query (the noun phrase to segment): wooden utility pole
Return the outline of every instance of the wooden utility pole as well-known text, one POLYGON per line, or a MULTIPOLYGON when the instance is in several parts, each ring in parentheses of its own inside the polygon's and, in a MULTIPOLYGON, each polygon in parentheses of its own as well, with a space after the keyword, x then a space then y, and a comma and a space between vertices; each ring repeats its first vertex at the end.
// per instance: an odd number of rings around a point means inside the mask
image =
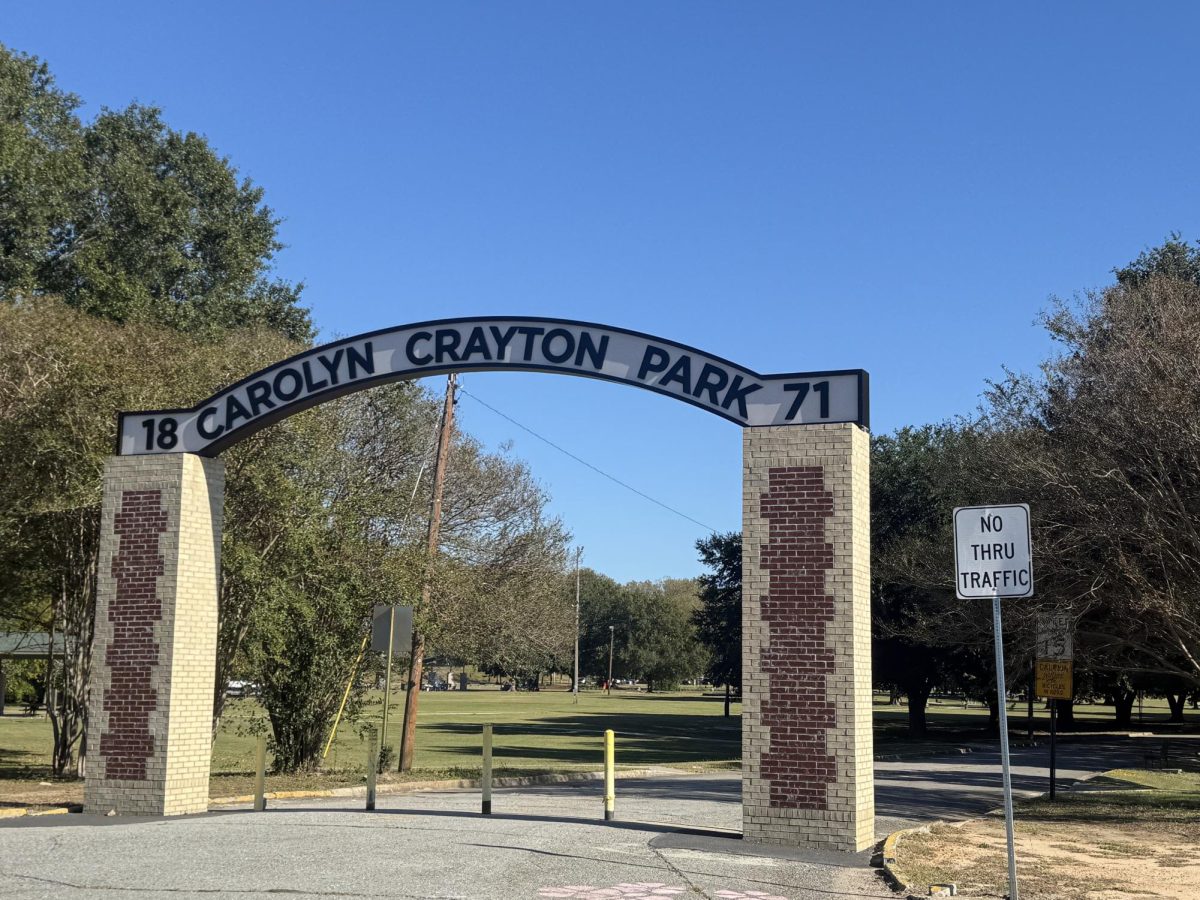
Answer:
POLYGON ((415 741, 415 730, 423 672, 425 641, 419 617, 428 611, 430 605, 435 562, 438 552, 444 483, 452 435, 456 385, 456 374, 448 375, 434 474, 433 494, 427 534, 427 556, 420 600, 413 617, 411 656, 405 703, 398 771, 405 772, 411 770, 415 741))

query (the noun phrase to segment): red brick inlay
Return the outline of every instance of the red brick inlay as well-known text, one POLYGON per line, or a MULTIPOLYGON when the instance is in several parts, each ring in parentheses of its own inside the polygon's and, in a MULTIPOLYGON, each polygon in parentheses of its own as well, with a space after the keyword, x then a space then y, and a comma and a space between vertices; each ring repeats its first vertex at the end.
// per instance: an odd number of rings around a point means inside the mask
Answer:
POLYGON ((825 539, 825 522, 833 513, 833 497, 824 487, 823 466, 769 468, 768 491, 761 496, 761 514, 769 524, 769 540, 762 550, 761 566, 769 572, 769 594, 761 598, 761 614, 768 628, 768 645, 762 649, 761 662, 770 689, 762 704, 762 722, 770 731, 770 746, 761 757, 761 775, 770 783, 769 802, 772 807, 827 810, 827 785, 836 780, 835 758, 827 751, 827 734, 836 722, 835 704, 827 698, 827 677, 834 669, 834 652, 826 646, 826 625, 834 616, 834 600, 826 590, 825 575, 833 565, 833 548, 825 539))
POLYGON ((157 705, 157 692, 152 686, 153 670, 159 659, 159 647, 154 638, 154 627, 162 612, 157 590, 158 577, 164 573, 164 561, 159 552, 159 536, 167 529, 168 515, 162 507, 160 490, 123 491, 120 511, 115 517, 114 532, 120 536, 118 549, 113 558, 111 572, 116 582, 115 595, 107 613, 113 628, 113 639, 106 649, 105 662, 110 670, 110 686, 104 690, 103 708, 108 714, 108 723, 100 741, 99 753, 104 759, 106 779, 146 780, 146 763, 154 753, 154 740, 150 730, 150 718, 157 705))

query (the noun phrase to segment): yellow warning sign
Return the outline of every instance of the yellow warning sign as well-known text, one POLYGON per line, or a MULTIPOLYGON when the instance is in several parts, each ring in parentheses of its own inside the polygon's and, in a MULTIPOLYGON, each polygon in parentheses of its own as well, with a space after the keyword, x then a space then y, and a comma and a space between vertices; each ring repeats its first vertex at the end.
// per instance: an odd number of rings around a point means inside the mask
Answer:
POLYGON ((1035 692, 1041 698, 1069 700, 1073 698, 1073 664, 1071 660, 1048 659, 1038 659, 1036 663, 1035 692))

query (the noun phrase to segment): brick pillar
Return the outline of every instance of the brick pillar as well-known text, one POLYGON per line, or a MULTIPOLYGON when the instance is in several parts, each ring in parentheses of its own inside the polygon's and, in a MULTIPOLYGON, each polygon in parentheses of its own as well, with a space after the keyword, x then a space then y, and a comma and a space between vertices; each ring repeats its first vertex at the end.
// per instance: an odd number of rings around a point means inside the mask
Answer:
POLYGON ((96 617, 89 698, 89 748, 86 770, 85 807, 88 812, 133 815, 173 815, 207 810, 217 629, 217 607, 224 477, 224 463, 190 454, 109 457, 104 473, 96 617))
POLYGON ((743 443, 743 831, 746 841, 856 851, 874 843, 869 560, 869 436, 853 424, 745 428, 743 443))

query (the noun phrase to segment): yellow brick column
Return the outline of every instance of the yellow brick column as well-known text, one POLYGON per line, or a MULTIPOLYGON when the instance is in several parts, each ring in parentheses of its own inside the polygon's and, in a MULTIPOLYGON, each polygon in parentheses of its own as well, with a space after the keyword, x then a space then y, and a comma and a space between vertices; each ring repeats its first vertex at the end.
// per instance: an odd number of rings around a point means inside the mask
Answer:
POLYGON ((874 843, 870 605, 869 435, 853 424, 745 428, 743 444, 743 834, 747 841, 858 852, 874 843))
POLYGON ((89 812, 129 815, 174 815, 207 810, 216 647, 224 466, 221 461, 188 454, 109 457, 104 472, 96 616, 89 698, 89 739, 84 808, 89 812))

